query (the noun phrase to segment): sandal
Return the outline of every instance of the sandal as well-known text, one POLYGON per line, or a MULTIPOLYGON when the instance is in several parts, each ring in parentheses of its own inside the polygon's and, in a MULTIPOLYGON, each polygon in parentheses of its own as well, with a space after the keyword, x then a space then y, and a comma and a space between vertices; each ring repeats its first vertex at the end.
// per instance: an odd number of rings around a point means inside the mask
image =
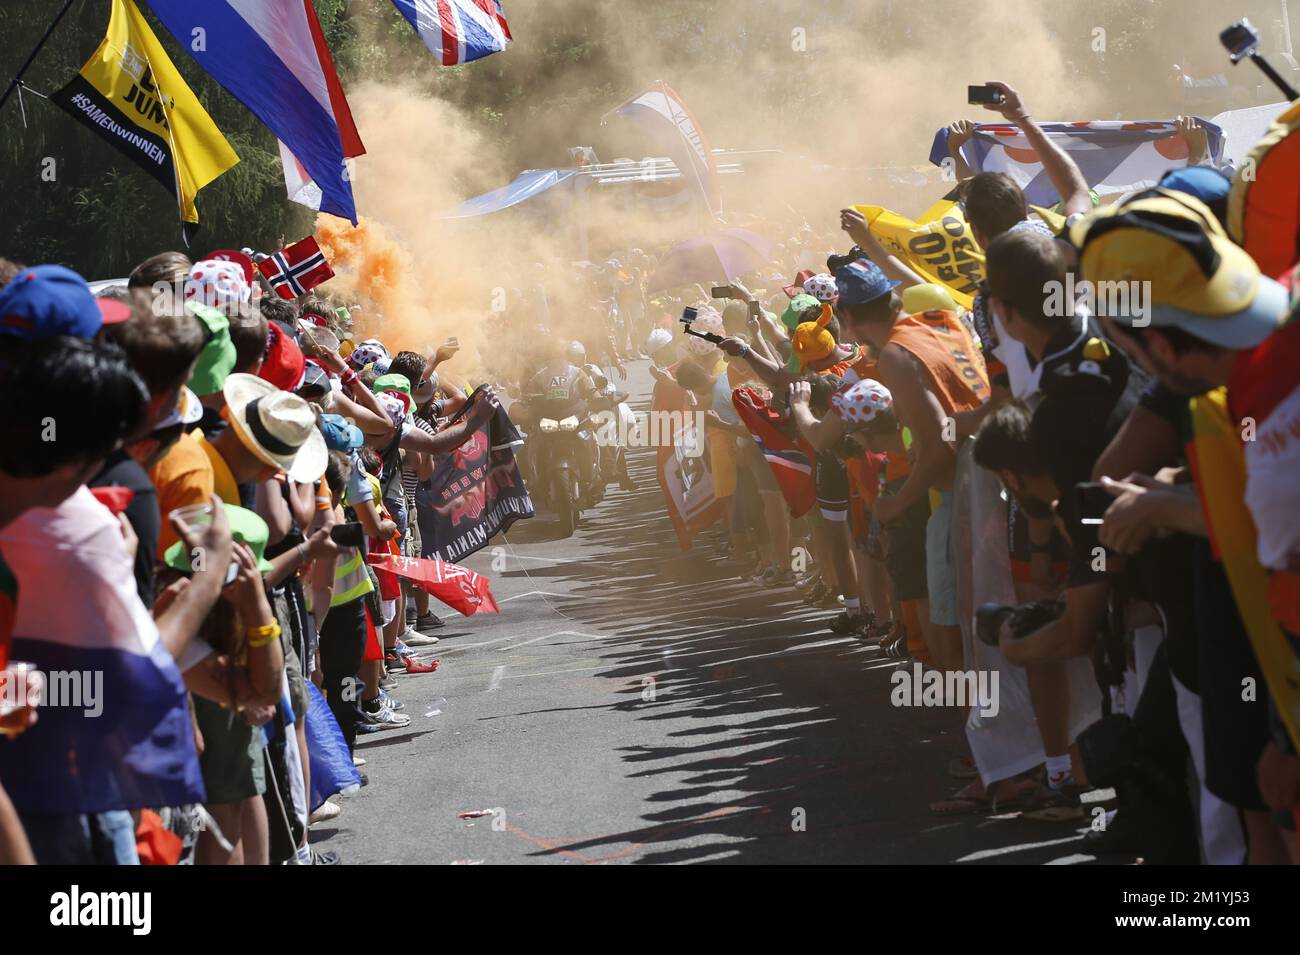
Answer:
POLYGON ((932 814, 942 816, 965 815, 992 811, 994 804, 980 781, 976 780, 963 787, 947 799, 930 803, 928 808, 932 814))

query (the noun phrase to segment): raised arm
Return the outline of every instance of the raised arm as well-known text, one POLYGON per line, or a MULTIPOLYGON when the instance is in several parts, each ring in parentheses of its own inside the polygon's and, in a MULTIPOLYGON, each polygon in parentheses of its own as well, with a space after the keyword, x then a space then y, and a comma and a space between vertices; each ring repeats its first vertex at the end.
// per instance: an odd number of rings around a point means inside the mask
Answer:
POLYGON ((1016 91, 1004 83, 994 81, 987 84, 1001 90, 1004 98, 1001 104, 986 105, 985 109, 997 112, 1020 129, 1043 165, 1044 169, 1062 201, 1062 215, 1068 217, 1077 213, 1085 213, 1091 210, 1092 205, 1089 187, 1080 169, 1064 150, 1051 141, 1033 119, 1016 91))

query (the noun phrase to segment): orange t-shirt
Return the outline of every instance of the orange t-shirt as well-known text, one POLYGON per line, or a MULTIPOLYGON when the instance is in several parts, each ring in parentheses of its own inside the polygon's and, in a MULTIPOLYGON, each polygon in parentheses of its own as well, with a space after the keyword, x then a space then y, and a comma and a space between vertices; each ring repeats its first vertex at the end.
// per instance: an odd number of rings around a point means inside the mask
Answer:
POLYGON ((166 517, 171 510, 196 504, 209 503, 214 490, 214 477, 211 463, 200 442, 189 433, 183 433, 180 438, 148 472, 149 477, 156 489, 161 521, 158 551, 160 555, 179 539, 166 517))

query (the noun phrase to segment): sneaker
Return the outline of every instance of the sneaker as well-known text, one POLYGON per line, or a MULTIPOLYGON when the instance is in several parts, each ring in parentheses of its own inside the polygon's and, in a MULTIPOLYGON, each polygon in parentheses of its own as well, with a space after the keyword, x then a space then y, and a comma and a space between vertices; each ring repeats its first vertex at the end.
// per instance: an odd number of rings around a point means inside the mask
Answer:
POLYGON ((341 805, 328 801, 323 803, 314 811, 309 815, 309 824, 313 825, 319 823, 334 819, 342 813, 341 805))
POLYGON ((399 656, 394 650, 389 649, 385 651, 385 664, 390 673, 390 682, 391 680, 391 674, 396 671, 404 671, 406 668, 406 657, 399 656))
POLYGON ((369 711, 362 707, 362 721, 364 725, 379 726, 381 730, 404 728, 409 725, 411 721, 409 716, 395 713, 388 705, 382 703, 376 711, 369 711))
POLYGON ((775 567, 771 567, 762 576, 760 581, 764 587, 786 588, 794 585, 795 581, 794 574, 790 571, 775 567))
POLYGON ((402 640, 399 636, 393 649, 399 657, 409 657, 415 655, 415 651, 402 640))
POLYGON ((360 768, 365 765, 367 761, 362 757, 353 755, 352 760, 354 767, 360 768))
POLYGON ((418 612, 413 603, 409 603, 407 607, 405 615, 407 624, 409 626, 415 623, 418 617, 418 612))
POLYGON ((392 690, 397 686, 397 682, 394 676, 390 673, 386 672, 384 676, 380 680, 378 685, 381 690, 392 690))
POLYGON ((439 629, 445 626, 445 622, 439 617, 431 611, 417 617, 414 622, 415 630, 425 633, 431 630, 439 629))
POLYGON ((395 712, 402 710, 405 706, 404 702, 400 701, 393 697, 385 690, 381 689, 379 695, 379 699, 382 705, 386 706, 395 712))
POLYGON ((433 645, 439 643, 439 638, 408 627, 400 636, 399 640, 410 647, 433 645))
POLYGON ((313 848, 311 851, 311 861, 313 865, 339 865, 341 862, 341 858, 338 853, 330 850, 321 851, 313 848))

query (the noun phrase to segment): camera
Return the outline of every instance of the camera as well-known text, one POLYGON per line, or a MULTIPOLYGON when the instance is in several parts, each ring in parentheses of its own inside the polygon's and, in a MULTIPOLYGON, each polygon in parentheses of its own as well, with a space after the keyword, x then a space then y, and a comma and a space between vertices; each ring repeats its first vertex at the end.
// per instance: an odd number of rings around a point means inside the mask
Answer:
POLYGON ((968 89, 968 105, 1000 105, 1005 98, 1001 90, 996 87, 988 85, 970 85, 968 89))
POLYGON ((981 642, 990 647, 998 647, 1000 632, 1004 624, 1009 622, 1013 636, 1017 639, 1021 639, 1060 617, 1065 609, 1064 600, 1052 599, 1031 602, 1017 606, 992 603, 987 603, 978 608, 975 615, 975 635, 981 642))
POLYGON ((827 271, 833 275, 836 271, 853 262, 862 259, 867 258, 866 254, 858 245, 854 245, 847 254, 832 255, 828 257, 826 261, 827 271))
POLYGON ((1248 19, 1244 18, 1223 29, 1219 36, 1220 41, 1229 53, 1231 62, 1236 63, 1255 52, 1259 46, 1260 36, 1258 31, 1248 19))

